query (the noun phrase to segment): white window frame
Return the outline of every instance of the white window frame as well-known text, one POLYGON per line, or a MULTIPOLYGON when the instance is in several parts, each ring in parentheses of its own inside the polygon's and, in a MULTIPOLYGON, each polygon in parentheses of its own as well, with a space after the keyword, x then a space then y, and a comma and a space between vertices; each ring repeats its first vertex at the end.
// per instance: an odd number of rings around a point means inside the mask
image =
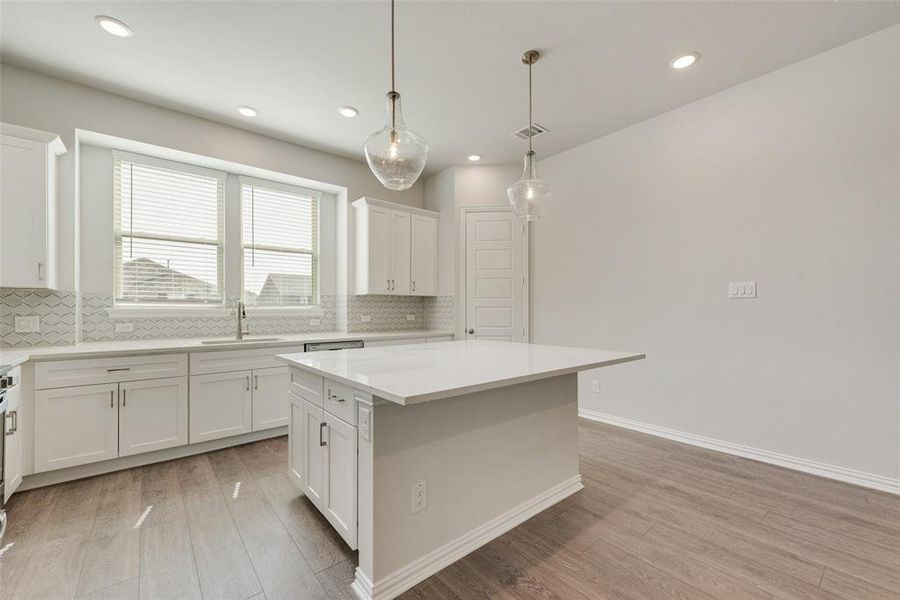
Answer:
POLYGON ((218 183, 217 214, 217 239, 186 238, 181 236, 162 236, 158 234, 138 236, 161 241, 203 243, 217 246, 217 285, 221 295, 221 300, 207 302, 173 301, 165 302, 131 301, 121 299, 121 280, 123 241, 123 232, 121 226, 121 199, 114 188, 114 213, 113 308, 107 311, 110 317, 123 316, 162 316, 169 315, 218 316, 230 312, 225 308, 226 298, 224 257, 225 251, 225 226, 224 219, 225 185, 227 173, 216 170, 185 163, 117 150, 112 150, 113 179, 115 176, 116 162, 121 161, 133 163, 217 179, 218 183))
POLYGON ((269 245, 255 245, 256 249, 277 251, 311 255, 312 269, 313 303, 308 305, 264 306, 248 306, 247 311, 256 314, 300 314, 314 316, 324 314, 321 307, 320 274, 321 209, 322 192, 312 189, 270 180, 240 175, 239 179, 240 217, 240 242, 239 251, 240 273, 240 297, 245 300, 244 269, 244 253, 247 248, 253 247, 253 244, 244 239, 244 185, 259 187, 312 198, 317 204, 312 247, 311 251, 299 251, 294 248, 269 245))

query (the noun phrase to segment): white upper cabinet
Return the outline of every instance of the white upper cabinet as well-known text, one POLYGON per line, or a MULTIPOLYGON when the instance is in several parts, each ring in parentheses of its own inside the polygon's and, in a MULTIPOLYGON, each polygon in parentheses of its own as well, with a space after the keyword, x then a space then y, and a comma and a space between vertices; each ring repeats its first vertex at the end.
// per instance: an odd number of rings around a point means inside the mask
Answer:
POLYGON ((437 213, 369 198, 361 198, 353 203, 355 214, 355 253, 356 295, 370 294, 429 296, 436 295, 437 265, 437 213))
POLYGON ((437 264, 438 242, 438 228, 437 219, 418 215, 411 215, 411 246, 412 250, 411 263, 411 290, 414 295, 425 296, 435 296, 437 292, 437 264))
POLYGON ((66 152, 65 145, 56 134, 0 123, 0 215, 0 287, 40 288, 55 289, 57 285, 56 253, 57 157, 66 152))

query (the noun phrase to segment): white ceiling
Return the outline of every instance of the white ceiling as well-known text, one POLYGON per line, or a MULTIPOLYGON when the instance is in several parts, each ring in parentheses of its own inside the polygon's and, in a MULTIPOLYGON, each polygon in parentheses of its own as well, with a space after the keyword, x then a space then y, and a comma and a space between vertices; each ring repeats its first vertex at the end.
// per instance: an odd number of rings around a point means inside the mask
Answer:
MULTIPOLYGON (((469 153, 483 154, 485 164, 519 161, 525 144, 509 134, 527 124, 527 69, 519 62, 522 51, 538 47, 546 56, 535 67, 535 120, 551 130, 534 140, 539 156, 553 154, 899 22, 900 2, 829 2, 532 2, 404 1, 397 4, 398 83, 408 125, 425 136, 430 145, 428 173, 464 162, 469 153), (690 50, 702 53, 701 61, 683 72, 669 69, 670 58, 690 50)), ((384 124, 384 95, 388 89, 388 2, 329 2, 1 2, 0 57, 6 62, 361 160, 364 137, 384 124), (133 27, 135 37, 120 40, 105 33, 93 22, 95 14, 113 15, 133 27), (346 103, 358 107, 361 115, 349 121, 335 111, 346 103), (240 104, 255 106, 261 114, 250 121, 235 111, 240 104)))

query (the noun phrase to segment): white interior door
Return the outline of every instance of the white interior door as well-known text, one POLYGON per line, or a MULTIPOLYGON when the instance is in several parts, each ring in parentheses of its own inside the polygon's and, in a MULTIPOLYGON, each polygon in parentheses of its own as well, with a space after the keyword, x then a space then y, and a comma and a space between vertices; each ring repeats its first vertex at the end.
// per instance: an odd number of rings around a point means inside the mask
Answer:
POLYGON ((527 341, 525 317, 526 286, 525 271, 525 224, 509 211, 508 210, 466 212, 466 259, 465 272, 466 282, 465 329, 466 338, 484 338, 508 341, 527 341))

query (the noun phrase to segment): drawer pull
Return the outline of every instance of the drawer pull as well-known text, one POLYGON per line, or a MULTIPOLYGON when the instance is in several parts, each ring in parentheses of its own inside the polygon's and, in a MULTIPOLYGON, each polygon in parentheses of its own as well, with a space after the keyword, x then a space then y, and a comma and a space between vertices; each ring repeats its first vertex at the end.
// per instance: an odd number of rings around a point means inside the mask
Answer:
POLYGON ((320 434, 319 443, 320 447, 323 447, 327 445, 326 441, 323 438, 323 433, 327 423, 323 422, 321 423, 320 424, 320 434))
POLYGON ((105 370, 108 372, 130 371, 130 367, 121 367, 117 368, 109 368, 105 370))

